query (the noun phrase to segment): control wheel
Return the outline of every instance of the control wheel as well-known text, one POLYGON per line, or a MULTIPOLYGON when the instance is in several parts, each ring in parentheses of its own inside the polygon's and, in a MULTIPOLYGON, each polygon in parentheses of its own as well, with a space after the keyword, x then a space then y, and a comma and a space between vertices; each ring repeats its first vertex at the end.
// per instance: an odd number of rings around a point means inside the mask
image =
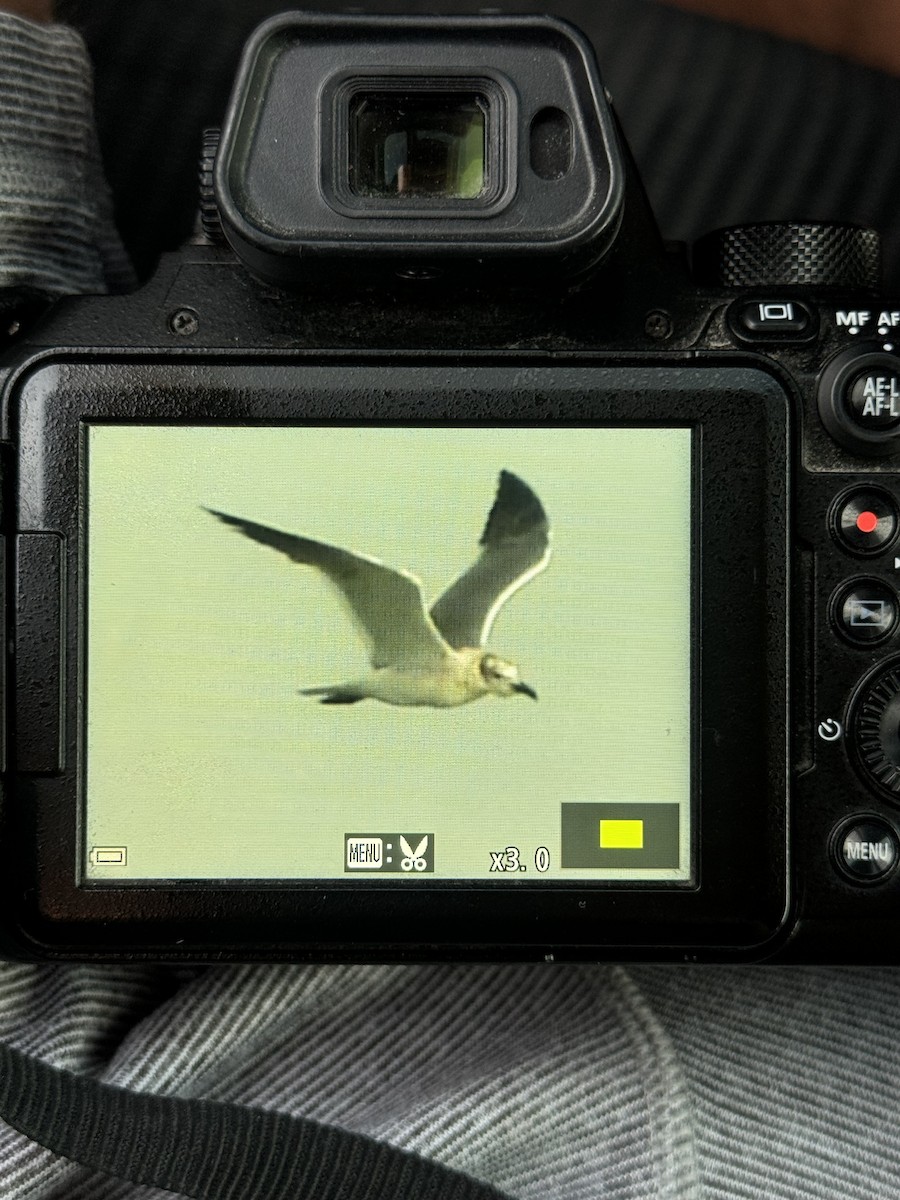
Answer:
POLYGON ((858 764, 867 780, 896 801, 900 803, 900 659, 894 659, 880 667, 863 682, 854 701, 851 722, 851 736, 858 764))
POLYGON ((839 287, 850 289, 879 289, 882 283, 880 238, 875 231, 860 226, 803 222, 773 222, 722 229, 702 237, 694 246, 694 271, 699 283, 738 288, 764 288, 794 286, 839 287))

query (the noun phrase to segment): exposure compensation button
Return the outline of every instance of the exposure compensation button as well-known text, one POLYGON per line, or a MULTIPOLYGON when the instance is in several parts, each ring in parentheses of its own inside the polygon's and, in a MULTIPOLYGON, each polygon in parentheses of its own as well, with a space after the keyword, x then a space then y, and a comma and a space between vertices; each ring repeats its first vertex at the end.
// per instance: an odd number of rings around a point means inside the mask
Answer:
POLYGON ((858 883, 874 883, 884 879, 894 868, 900 858, 900 843, 892 826, 878 817, 865 816, 839 826, 833 841, 833 855, 839 869, 845 876, 858 883))

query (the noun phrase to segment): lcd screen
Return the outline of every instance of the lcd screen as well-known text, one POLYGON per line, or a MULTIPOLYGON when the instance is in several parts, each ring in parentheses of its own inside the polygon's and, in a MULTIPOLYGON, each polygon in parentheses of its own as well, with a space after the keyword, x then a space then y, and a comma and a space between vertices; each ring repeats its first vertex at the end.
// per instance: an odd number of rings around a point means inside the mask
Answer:
POLYGON ((692 879, 691 728, 692 664, 692 432, 684 427, 239 427, 90 424, 85 427, 86 664, 82 740, 82 878, 87 882, 329 879, 372 886, 434 880, 686 883, 692 879))

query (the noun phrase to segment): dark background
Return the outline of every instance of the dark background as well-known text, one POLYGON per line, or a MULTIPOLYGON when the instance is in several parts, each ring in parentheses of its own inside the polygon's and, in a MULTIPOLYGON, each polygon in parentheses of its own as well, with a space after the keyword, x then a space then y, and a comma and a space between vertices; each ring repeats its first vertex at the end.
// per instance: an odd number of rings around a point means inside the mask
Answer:
MULTIPOLYGON (((665 238, 691 240, 713 227, 751 221, 797 218, 857 221, 880 229, 886 239, 889 290, 900 293, 900 142, 896 120, 900 107, 900 80, 793 43, 642 0, 546 0, 542 3, 506 2, 490 11, 549 11, 579 24, 595 43, 602 73, 638 162, 665 238)), ((60 0, 58 14, 83 32, 95 64, 98 126, 120 228, 142 277, 150 273, 161 250, 175 248, 192 230, 196 200, 196 167, 202 127, 220 123, 243 40, 261 19, 292 6, 270 0, 60 0)), ((478 3, 377 2, 355 7, 319 0, 316 11, 417 12, 478 12, 478 3)))

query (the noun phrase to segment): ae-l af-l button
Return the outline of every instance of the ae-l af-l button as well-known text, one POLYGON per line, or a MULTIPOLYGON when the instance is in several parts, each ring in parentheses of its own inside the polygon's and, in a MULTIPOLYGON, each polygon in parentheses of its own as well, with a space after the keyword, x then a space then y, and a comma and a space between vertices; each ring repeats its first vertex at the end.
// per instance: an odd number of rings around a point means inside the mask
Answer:
POLYGON ((900 357, 882 349, 860 348, 839 353, 826 366, 821 375, 818 392, 818 409, 825 429, 839 443, 857 454, 868 456, 882 456, 900 453, 900 357))
POLYGON ((846 403, 850 417, 861 428, 880 430, 896 428, 900 423, 900 370, 884 367, 880 369, 870 367, 850 378, 846 387, 846 403))

